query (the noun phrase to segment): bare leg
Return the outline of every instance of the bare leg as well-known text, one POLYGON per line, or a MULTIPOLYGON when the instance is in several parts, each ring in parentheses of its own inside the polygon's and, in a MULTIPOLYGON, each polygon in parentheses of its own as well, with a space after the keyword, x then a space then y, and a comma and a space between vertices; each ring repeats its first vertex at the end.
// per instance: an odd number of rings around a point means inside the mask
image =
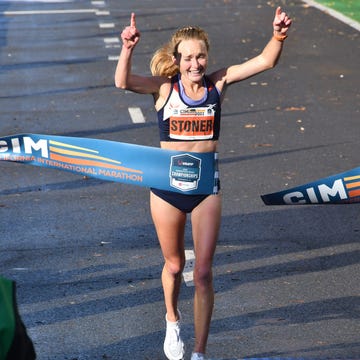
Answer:
POLYGON ((165 262, 162 274, 162 281, 167 317, 168 320, 174 322, 178 320, 177 306, 181 283, 181 277, 185 262, 184 245, 184 231, 186 220, 186 214, 182 212, 157 196, 151 192, 150 198, 151 212, 164 258, 165 262))
POLYGON ((192 227, 193 233, 195 254, 196 260, 195 259, 194 280, 195 286, 194 309, 195 337, 195 341, 194 352, 205 353, 214 303, 214 296, 212 270, 212 264, 219 232, 221 216, 221 195, 211 195, 202 202, 198 206, 192 213, 192 227))

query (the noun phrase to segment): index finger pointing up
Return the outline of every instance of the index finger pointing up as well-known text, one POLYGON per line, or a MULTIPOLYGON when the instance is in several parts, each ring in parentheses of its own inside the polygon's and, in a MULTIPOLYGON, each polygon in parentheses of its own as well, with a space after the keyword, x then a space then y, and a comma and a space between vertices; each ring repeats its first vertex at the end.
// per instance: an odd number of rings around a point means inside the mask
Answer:
POLYGON ((136 27, 135 13, 131 13, 131 17, 130 26, 132 27, 136 27))

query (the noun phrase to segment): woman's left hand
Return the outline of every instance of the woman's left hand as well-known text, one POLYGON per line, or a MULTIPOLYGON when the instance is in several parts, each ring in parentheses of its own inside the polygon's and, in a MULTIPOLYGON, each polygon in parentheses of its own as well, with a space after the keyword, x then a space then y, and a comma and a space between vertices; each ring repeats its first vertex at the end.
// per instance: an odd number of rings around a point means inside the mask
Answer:
POLYGON ((281 7, 279 6, 276 10, 274 19, 273 24, 273 28, 274 32, 278 35, 286 35, 287 32, 290 26, 291 26, 292 20, 286 13, 282 11, 281 7))

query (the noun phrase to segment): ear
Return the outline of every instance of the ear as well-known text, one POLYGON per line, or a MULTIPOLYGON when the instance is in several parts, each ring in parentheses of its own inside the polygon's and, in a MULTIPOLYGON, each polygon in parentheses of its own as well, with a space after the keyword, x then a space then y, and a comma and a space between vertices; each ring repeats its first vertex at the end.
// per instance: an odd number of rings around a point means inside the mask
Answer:
POLYGON ((177 57, 173 55, 172 56, 172 60, 173 64, 179 66, 179 62, 177 57))

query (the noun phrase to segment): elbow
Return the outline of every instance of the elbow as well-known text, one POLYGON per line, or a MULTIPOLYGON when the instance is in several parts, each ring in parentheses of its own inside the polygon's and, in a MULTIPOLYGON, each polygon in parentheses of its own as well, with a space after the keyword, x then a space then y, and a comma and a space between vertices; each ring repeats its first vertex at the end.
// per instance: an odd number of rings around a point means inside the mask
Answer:
POLYGON ((115 87, 122 90, 127 90, 127 86, 125 84, 119 83, 115 83, 115 87))
POLYGON ((269 62, 267 65, 267 70, 269 70, 275 68, 276 64, 277 66, 277 61, 273 61, 275 62, 269 62))
POLYGON ((126 72, 122 71, 118 71, 118 68, 114 75, 114 79, 115 87, 121 89, 126 90, 129 86, 130 77, 126 72))
POLYGON ((271 59, 263 57, 263 61, 262 64, 264 71, 272 69, 276 66, 278 62, 278 58, 271 58, 271 59))
POLYGON ((281 55, 281 49, 278 51, 270 51, 266 49, 259 55, 258 59, 259 61, 259 66, 263 68, 263 70, 267 70, 272 69, 277 65, 281 55))
POLYGON ((126 90, 127 88, 127 86, 126 82, 122 81, 119 80, 115 78, 115 87, 121 89, 126 90))

